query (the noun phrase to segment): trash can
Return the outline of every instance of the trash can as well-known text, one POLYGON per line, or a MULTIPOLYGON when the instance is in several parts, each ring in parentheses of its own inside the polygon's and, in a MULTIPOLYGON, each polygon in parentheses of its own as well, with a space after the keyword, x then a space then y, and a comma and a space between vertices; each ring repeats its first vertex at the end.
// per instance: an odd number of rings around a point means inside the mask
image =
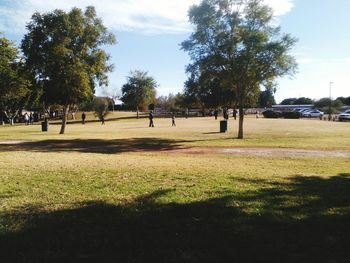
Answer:
POLYGON ((45 132, 49 131, 48 130, 48 121, 46 120, 42 122, 41 123, 42 131, 45 132))
POLYGON ((220 133, 224 133, 227 132, 227 120, 222 120, 224 121, 220 121, 220 133))

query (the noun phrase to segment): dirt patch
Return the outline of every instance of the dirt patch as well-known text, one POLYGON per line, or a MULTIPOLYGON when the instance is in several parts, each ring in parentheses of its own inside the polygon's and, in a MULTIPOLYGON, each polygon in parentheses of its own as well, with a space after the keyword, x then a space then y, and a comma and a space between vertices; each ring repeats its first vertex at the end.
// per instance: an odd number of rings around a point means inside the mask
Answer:
POLYGON ((0 141, 0 145, 17 145, 25 142, 26 141, 13 140, 11 141, 0 141))
POLYGON ((240 148, 214 147, 192 147, 194 148, 180 149, 173 150, 173 152, 181 153, 198 154, 221 154, 240 155, 244 154, 245 155, 268 156, 282 156, 319 157, 350 157, 350 151, 320 150, 292 149, 294 148, 240 148))

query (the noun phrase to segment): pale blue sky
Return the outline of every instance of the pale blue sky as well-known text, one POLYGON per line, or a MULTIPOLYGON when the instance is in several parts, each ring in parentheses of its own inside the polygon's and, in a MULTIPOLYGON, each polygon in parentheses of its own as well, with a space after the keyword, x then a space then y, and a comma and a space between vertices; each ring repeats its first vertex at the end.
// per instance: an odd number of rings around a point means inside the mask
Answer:
MULTIPOLYGON (((187 11, 190 6, 200 0, 174 0, 170 1, 158 0, 58 0, 54 1, 40 0, 0 0, 0 30, 7 37, 19 43, 25 32, 25 23, 29 21, 31 14, 36 11, 44 12, 59 8, 67 10, 74 6, 83 8, 89 5, 94 5, 105 24, 116 36, 119 44, 107 48, 112 57, 112 61, 115 65, 115 70, 110 76, 110 85, 112 89, 119 88, 125 83, 126 77, 131 70, 139 69, 148 71, 159 83, 158 94, 165 95, 178 92, 183 90, 183 84, 186 79, 185 67, 189 62, 187 54, 180 50, 179 44, 189 36, 190 28, 187 22, 187 11)), ((264 0, 274 8, 283 31, 291 34, 299 39, 293 53, 299 63, 299 73, 292 79, 287 78, 279 80, 279 86, 276 95, 277 102, 288 97, 307 96, 315 99, 329 96, 329 81, 335 82, 332 86, 332 97, 350 96, 350 0, 264 0)))

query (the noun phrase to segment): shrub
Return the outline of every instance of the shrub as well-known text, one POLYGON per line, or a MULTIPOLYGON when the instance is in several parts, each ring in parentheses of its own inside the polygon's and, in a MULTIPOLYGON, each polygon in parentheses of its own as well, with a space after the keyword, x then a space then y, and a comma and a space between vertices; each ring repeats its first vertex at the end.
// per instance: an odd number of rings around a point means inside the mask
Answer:
POLYGON ((268 110, 267 110, 263 112, 262 113, 265 118, 278 118, 282 117, 282 113, 278 111, 268 110))
POLYGON ((296 112, 292 111, 294 112, 282 112, 282 117, 286 119, 299 119, 301 116, 300 112, 296 112))

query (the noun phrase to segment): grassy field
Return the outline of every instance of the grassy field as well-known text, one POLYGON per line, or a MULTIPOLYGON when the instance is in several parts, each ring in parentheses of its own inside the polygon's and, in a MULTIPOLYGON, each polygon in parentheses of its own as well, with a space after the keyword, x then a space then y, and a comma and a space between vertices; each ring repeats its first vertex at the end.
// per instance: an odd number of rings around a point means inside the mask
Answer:
POLYGON ((233 139, 237 132, 237 122, 230 120, 228 134, 218 134, 219 123, 212 118, 177 119, 177 127, 171 127, 171 119, 155 119, 155 128, 148 128, 148 119, 117 119, 129 117, 123 113, 117 113, 105 125, 95 122, 68 125, 64 136, 58 134, 60 125, 50 125, 48 133, 41 133, 39 125, 6 127, 0 127, 0 262, 350 262, 350 161, 348 157, 277 156, 246 154, 191 154, 180 150, 193 147, 200 148, 214 148, 221 147, 301 149, 323 151, 350 151, 350 124, 312 120, 275 120, 247 118, 245 128, 246 140, 233 139))

